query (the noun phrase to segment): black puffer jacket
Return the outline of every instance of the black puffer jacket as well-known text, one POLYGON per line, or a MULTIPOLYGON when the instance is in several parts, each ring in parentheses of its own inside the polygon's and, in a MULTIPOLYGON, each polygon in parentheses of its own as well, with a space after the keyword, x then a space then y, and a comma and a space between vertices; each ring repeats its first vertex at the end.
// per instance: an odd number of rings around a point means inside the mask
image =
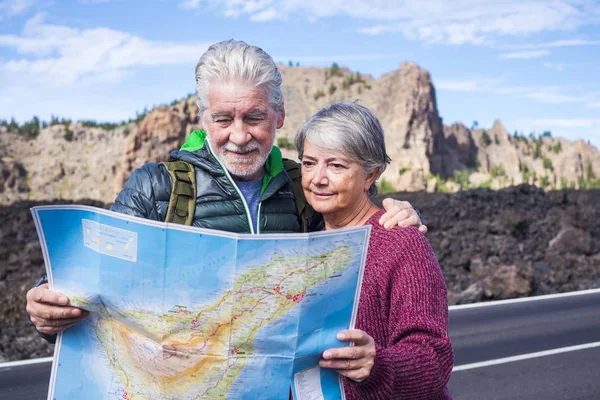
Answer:
MULTIPOLYGON (((293 194, 279 149, 274 147, 265 164, 265 171, 259 204, 259 232, 253 232, 250 222, 250 216, 244 199, 229 174, 213 154, 206 140, 206 133, 202 131, 193 131, 181 149, 171 153, 171 159, 185 161, 195 166, 197 191, 195 213, 192 226, 241 233, 298 232, 301 230, 293 194)), ((171 193, 171 176, 162 164, 149 163, 134 171, 128 181, 125 187, 119 194, 110 209, 113 211, 159 221, 165 220, 171 193)), ((323 226, 317 223, 312 229, 317 230, 323 226)))

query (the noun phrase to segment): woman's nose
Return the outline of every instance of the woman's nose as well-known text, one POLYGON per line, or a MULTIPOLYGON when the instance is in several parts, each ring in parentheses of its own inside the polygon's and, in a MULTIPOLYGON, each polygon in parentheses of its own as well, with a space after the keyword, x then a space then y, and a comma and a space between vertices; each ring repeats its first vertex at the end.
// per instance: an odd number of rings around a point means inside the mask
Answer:
POLYGON ((316 185, 327 185, 328 181, 326 171, 326 166, 321 166, 317 165, 315 168, 313 178, 313 183, 316 185))

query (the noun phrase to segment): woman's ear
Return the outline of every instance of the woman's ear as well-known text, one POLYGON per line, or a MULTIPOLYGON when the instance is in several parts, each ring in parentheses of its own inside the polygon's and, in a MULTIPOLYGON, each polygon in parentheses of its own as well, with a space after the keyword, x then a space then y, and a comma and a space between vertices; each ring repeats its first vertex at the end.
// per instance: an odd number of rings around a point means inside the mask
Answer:
POLYGON ((381 173, 381 169, 380 168, 376 168, 371 172, 367 174, 366 175, 365 183, 364 186, 364 190, 368 192, 373 183, 378 179, 381 173))

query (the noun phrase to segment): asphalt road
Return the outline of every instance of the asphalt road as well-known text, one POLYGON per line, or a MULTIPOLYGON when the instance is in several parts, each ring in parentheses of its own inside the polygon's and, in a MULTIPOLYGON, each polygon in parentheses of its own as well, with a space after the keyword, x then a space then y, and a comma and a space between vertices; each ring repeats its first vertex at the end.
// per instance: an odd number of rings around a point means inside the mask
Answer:
POLYGON ((44 362, 35 364, 16 366, 13 367, 9 366, 0 367, 0 400, 10 400, 15 399, 29 400, 46 399, 48 390, 51 368, 51 362, 44 362))
POLYGON ((539 357, 534 357, 517 361, 462 370, 475 363, 497 360, 509 357, 592 343, 600 344, 600 289, 590 293, 572 296, 553 297, 521 302, 498 302, 494 305, 487 305, 479 307, 450 307, 450 330, 455 357, 455 367, 449 385, 454 400, 481 400, 578 399, 600 400, 600 347, 590 348, 539 357))
MULTIPOLYGON (((450 311, 450 330, 455 356, 455 368, 449 386, 454 400, 528 400, 533 399, 556 400, 600 400, 600 289, 587 293, 573 296, 544 298, 528 301, 486 303, 482 306, 464 306, 452 307, 450 311), (596 343, 598 347, 591 347, 573 351, 560 352, 564 347, 596 343), (557 349, 558 354, 539 356, 532 354, 557 349), (502 359, 520 355, 518 361, 506 362, 502 359)), ((50 362, 18 366, 0 365, 0 399, 46 399, 50 370, 50 362)))

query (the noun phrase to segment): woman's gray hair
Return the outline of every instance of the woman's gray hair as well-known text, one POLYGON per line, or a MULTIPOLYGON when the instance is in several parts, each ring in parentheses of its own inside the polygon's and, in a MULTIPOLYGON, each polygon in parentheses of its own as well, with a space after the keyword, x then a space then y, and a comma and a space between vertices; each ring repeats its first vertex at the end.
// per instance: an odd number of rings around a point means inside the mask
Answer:
MULTIPOLYGON (((305 140, 309 140, 312 145, 324 150, 339 151, 351 160, 359 162, 366 173, 370 173, 378 169, 381 175, 391 161, 386 152, 383 129, 377 117, 367 108, 354 102, 338 102, 329 105, 319 111, 300 127, 295 138, 295 143, 301 160, 303 156, 305 140)), ((373 195, 378 193, 375 183, 370 188, 368 194, 373 195)))
POLYGON ((258 47, 249 45, 245 42, 232 39, 214 44, 202 55, 196 67, 196 90, 198 101, 199 113, 201 117, 203 113, 208 107, 208 92, 210 84, 214 82, 243 82, 257 86, 262 86, 266 88, 270 104, 277 113, 281 112, 283 104, 283 94, 281 89, 282 79, 281 74, 273 60, 265 51, 258 47))

